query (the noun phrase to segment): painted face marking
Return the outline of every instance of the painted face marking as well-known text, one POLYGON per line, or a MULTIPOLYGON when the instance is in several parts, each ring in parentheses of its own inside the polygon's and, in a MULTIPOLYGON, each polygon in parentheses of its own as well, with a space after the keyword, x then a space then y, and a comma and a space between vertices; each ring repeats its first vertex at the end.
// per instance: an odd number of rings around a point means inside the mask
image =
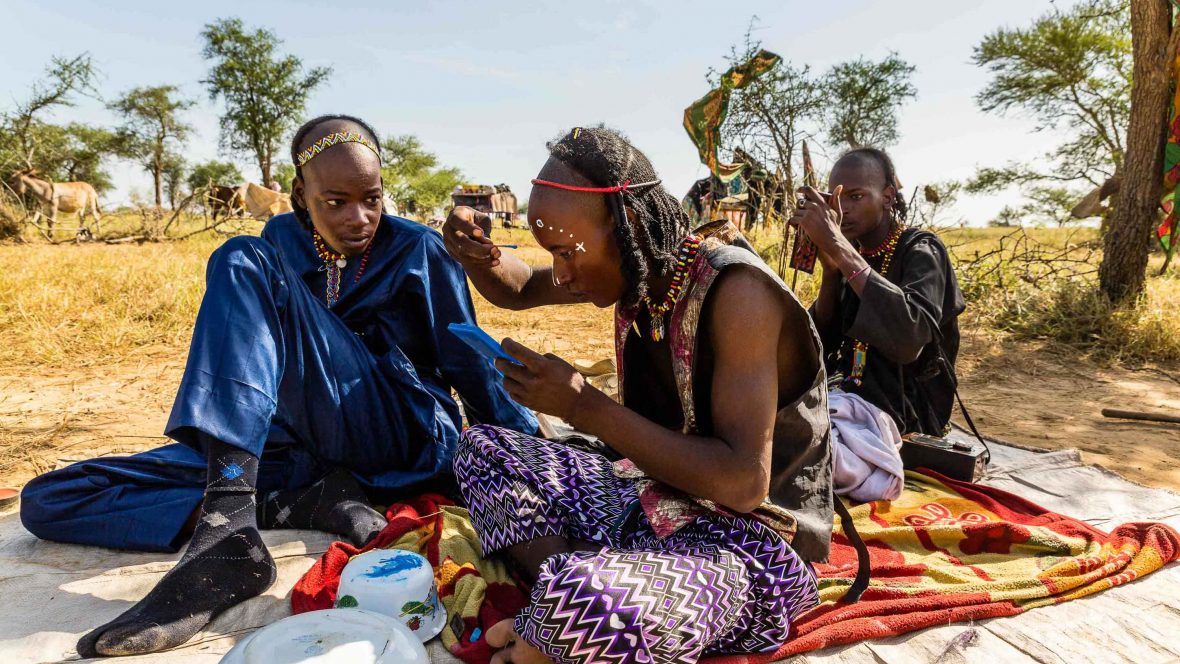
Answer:
MULTIPOLYGON (((587 253, 586 249, 583 242, 577 242, 575 250, 580 252, 587 253)), ((542 219, 539 218, 534 221, 536 227, 543 230, 546 227, 542 219)), ((564 228, 557 228, 558 233, 564 234, 564 228)), ((568 237, 570 238, 574 238, 574 234, 569 232, 568 237)))

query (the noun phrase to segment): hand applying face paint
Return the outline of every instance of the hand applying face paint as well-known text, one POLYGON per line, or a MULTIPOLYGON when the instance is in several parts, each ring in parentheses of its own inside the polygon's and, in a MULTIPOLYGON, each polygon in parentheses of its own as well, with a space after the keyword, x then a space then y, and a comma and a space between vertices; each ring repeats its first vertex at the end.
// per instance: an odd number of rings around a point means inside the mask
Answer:
POLYGON ((447 251, 467 269, 483 267, 495 267, 499 265, 501 254, 500 250, 491 239, 492 221, 490 216, 468 207, 461 206, 455 208, 448 217, 441 230, 447 251))

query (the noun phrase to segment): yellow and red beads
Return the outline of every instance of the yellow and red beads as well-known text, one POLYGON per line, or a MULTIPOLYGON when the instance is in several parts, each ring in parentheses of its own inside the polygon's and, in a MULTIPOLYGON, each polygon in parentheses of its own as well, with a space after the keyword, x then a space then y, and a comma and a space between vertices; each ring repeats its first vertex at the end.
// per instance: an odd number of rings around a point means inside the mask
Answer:
POLYGON ((882 266, 881 272, 884 273, 888 269, 887 265, 896 247, 903 230, 901 225, 894 225, 886 239, 883 243, 872 249, 866 250, 862 248, 858 250, 863 257, 870 258, 886 253, 885 262, 882 266))
MULTIPOLYGON (((904 229, 899 224, 893 227, 886 239, 881 245, 869 250, 859 250, 862 256, 866 258, 872 258, 882 254, 884 255, 879 273, 887 278, 888 272, 900 237, 904 229)), ((864 371, 867 361, 868 344, 859 340, 854 340, 852 352, 852 364, 848 380, 858 387, 862 384, 864 371)))
POLYGON ((651 321, 651 337, 653 341, 659 342, 664 338, 665 334, 664 318, 672 309, 686 291, 688 283, 688 271, 695 262, 699 254, 700 240, 697 236, 689 235, 682 242, 678 253, 676 265, 668 292, 658 305, 652 303, 648 297, 644 297, 651 321))
MULTIPOLYGON (((347 266, 347 259, 343 254, 332 251, 317 230, 312 229, 313 242, 317 255, 324 263, 324 269, 327 275, 327 283, 325 299, 329 307, 334 306, 339 299, 341 270, 347 266)), ((372 247, 371 240, 363 253, 358 271, 353 280, 354 284, 358 282, 365 271, 372 247)))

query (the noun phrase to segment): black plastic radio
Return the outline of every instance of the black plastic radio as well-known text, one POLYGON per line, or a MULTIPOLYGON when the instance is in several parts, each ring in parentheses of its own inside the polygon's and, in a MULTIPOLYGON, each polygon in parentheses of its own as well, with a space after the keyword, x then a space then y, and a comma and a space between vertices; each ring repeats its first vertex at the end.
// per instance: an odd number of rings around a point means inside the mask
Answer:
POLYGON ((914 433, 903 436, 901 451, 903 466, 907 469, 927 468, 953 479, 969 482, 978 482, 985 474, 988 454, 985 447, 978 442, 934 437, 923 434, 914 433))

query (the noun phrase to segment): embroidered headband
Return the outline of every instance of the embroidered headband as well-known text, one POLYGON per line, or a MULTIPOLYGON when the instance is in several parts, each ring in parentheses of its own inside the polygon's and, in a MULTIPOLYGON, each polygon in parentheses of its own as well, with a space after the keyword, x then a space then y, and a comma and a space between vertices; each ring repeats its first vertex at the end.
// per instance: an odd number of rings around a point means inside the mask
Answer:
POLYGON ((325 136, 317 140, 308 148, 297 155, 297 166, 302 167, 329 147, 343 143, 358 143, 371 149, 380 159, 381 155, 379 149, 372 141, 355 131, 337 132, 325 136))

